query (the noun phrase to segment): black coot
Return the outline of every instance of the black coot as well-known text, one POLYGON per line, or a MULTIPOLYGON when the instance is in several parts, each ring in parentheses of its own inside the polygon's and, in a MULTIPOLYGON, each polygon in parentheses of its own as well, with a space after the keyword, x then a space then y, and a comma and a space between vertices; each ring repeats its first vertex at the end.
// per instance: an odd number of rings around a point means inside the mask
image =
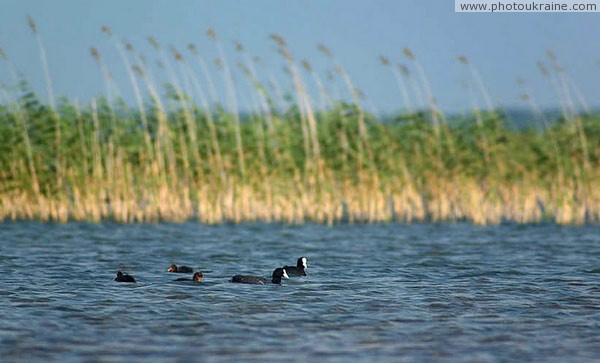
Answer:
MULTIPOLYGON (((266 284, 270 282, 263 277, 242 275, 236 275, 232 277, 231 282, 235 283, 256 284, 266 284)), ((277 268, 273 271, 271 283, 276 284, 281 284, 282 278, 289 278, 284 268, 277 268)))
POLYGON ((128 274, 123 274, 122 271, 118 270, 117 273, 116 277, 114 280, 118 282, 136 282, 133 276, 132 276, 128 274))
POLYGON ((307 267, 307 258, 303 256, 303 257, 298 258, 296 266, 284 266, 284 268, 288 274, 288 275, 293 276, 306 276, 306 274, 305 270, 307 267))
POLYGON ((202 273, 198 271, 199 272, 195 272, 192 278, 179 278, 173 281, 188 281, 201 282, 203 281, 203 277, 202 273))
POLYGON ((193 268, 186 266, 179 266, 175 264, 173 264, 168 268, 168 272, 181 273, 191 273, 193 272, 193 268))

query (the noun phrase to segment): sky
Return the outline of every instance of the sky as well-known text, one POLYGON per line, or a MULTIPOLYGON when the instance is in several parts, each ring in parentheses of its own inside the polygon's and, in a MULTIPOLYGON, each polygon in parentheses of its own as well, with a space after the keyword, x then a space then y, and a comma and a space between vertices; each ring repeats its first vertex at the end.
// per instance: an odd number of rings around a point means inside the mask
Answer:
MULTIPOLYGON (((530 93, 541 107, 556 108, 560 104, 549 78, 542 75, 536 64, 540 60, 550 63, 545 53, 549 48, 556 54, 558 61, 592 107, 599 107, 600 61, 600 13, 454 13, 454 1, 389 0, 104 0, 3 0, 0 15, 0 47, 43 99, 47 99, 46 85, 37 42, 27 24, 27 14, 35 20, 46 54, 54 91, 58 95, 86 102, 105 93, 102 73, 90 53, 90 47, 96 47, 117 83, 124 100, 133 102, 133 91, 123 63, 108 36, 101 31, 102 25, 109 25, 115 37, 125 39, 154 63, 159 57, 146 40, 151 35, 165 48, 172 44, 187 58, 186 46, 193 42, 210 64, 219 94, 224 97, 225 90, 221 75, 212 62, 218 55, 215 45, 205 34, 209 27, 216 31, 232 69, 241 56, 235 49, 235 41, 241 41, 249 55, 262 58, 256 70, 264 79, 271 75, 290 91, 292 82, 282 70, 284 63, 269 35, 275 33, 283 36, 296 60, 307 59, 325 82, 327 70, 334 69, 333 62, 317 50, 317 44, 323 43, 332 51, 338 64, 344 67, 355 85, 364 93, 375 110, 384 114, 405 108, 401 92, 390 68, 380 65, 379 56, 384 55, 392 62, 406 64, 416 73, 415 65, 402 53, 405 47, 410 49, 424 70, 433 95, 442 109, 448 112, 461 112, 475 105, 484 106, 484 100, 468 68, 456 60, 458 55, 465 55, 477 70, 494 105, 506 107, 528 106, 517 96, 524 92, 530 93), (524 86, 516 85, 518 76, 526 81, 524 86)), ((235 75, 241 107, 252 107, 246 81, 241 73, 235 75)), ((10 84, 11 79, 6 62, 0 62, 0 80, 10 84)), ((341 81, 337 82, 341 97, 349 97, 341 81)), ((310 78, 306 75, 307 88, 316 89, 310 78)))

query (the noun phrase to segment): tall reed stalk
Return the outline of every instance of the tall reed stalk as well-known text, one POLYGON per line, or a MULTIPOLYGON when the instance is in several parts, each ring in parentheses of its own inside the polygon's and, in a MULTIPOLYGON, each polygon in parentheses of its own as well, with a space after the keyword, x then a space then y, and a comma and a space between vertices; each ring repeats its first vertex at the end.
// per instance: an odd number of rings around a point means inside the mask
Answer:
MULTIPOLYGON (((407 87, 405 82, 403 78, 398 69, 392 66, 390 68, 395 79, 402 96, 404 106, 409 114, 413 114, 414 110, 411 103, 407 87)), ((382 65, 388 67, 390 66, 390 62, 388 58, 380 55, 380 61, 382 65)))
POLYGON ((321 165, 320 146, 317 131, 317 123, 307 91, 297 66, 294 58, 290 52, 284 39, 278 35, 274 34, 270 37, 279 45, 279 51, 286 61, 293 80, 294 89, 295 89, 298 108, 300 112, 304 142, 306 164, 305 165, 306 170, 316 170, 319 182, 321 179, 321 165))
POLYGON ((223 67, 223 75, 228 95, 227 99, 229 104, 231 114, 233 115, 234 127, 236 144, 238 156, 238 164, 240 175, 244 178, 246 174, 245 158, 244 153, 244 149, 242 141, 240 121, 235 88, 229 66, 224 53, 223 49, 215 31, 213 29, 209 28, 206 33, 209 38, 214 41, 218 51, 220 60, 223 67))
MULTIPOLYGON (((39 197, 40 191, 36 168, 34 163, 31 143, 29 135, 28 115, 23 109, 21 102, 11 100, 9 95, 4 85, 0 85, 0 88, 9 108, 15 116, 17 122, 21 128, 26 151, 28 168, 31 176, 33 192, 36 197, 39 197)), ((13 63, 9 60, 7 55, 0 47, 0 57, 7 65, 11 74, 13 82, 16 84, 20 83, 17 74, 16 68, 13 63)))
POLYGON ((343 79, 349 92, 352 95, 353 103, 357 113, 357 122, 360 139, 358 143, 358 151, 359 159, 358 161, 359 173, 361 173, 363 161, 361 160, 366 150, 366 155, 369 167, 372 172, 376 173, 373 155, 370 145, 369 137, 365 119, 364 113, 360 104, 360 99, 358 90, 354 85, 350 77, 344 68, 337 61, 330 50, 322 44, 318 44, 318 49, 335 63, 335 68, 337 72, 343 79))
POLYGON ((45 78, 49 105, 50 105, 52 117, 55 123, 55 160, 56 178, 57 182, 56 185, 59 191, 62 187, 63 182, 62 167, 62 163, 61 144, 62 140, 60 119, 56 111, 56 105, 54 95, 45 48, 42 41, 41 36, 38 31, 37 26, 33 18, 28 15, 28 23, 30 28, 36 39, 40 54, 40 58, 45 78))
POLYGON ((111 29, 105 25, 100 29, 111 38, 124 65, 132 87, 137 107, 144 132, 144 138, 148 160, 152 160, 154 157, 154 152, 151 141, 148 118, 143 102, 142 96, 139 85, 136 79, 132 65, 126 53, 125 48, 133 53, 133 47, 130 43, 126 42, 124 50, 123 43, 113 36, 111 29))
MULTIPOLYGON (((459 62, 467 66, 469 69, 473 79, 477 85, 483 97, 484 101, 486 105, 487 111, 490 115, 494 110, 494 108, 491 99, 480 75, 475 66, 471 64, 467 58, 463 55, 458 57, 459 62)), ((481 142, 484 155, 486 163, 490 163, 490 157, 489 142, 487 136, 485 132, 481 132, 481 142)), ((474 106, 474 111, 476 115, 477 124, 480 130, 483 130, 484 126, 481 114, 479 108, 476 103, 474 106)))
POLYGON ((403 48, 403 52, 408 59, 412 62, 417 70, 419 76, 422 84, 425 91, 426 101, 431 113, 431 117, 433 122, 434 129, 437 137, 440 138, 440 123, 439 118, 440 112, 437 107, 436 102, 433 96, 429 82, 424 69, 420 62, 416 58, 411 50, 407 48, 403 48))

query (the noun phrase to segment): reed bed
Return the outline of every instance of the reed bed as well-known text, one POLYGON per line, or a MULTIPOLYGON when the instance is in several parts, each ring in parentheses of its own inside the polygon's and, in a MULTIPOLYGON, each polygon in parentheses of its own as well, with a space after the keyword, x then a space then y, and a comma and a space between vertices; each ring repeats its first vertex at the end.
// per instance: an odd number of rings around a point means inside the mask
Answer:
MULTIPOLYGON (((281 36, 271 35, 287 70, 292 86, 286 98, 279 95, 281 88, 271 70, 249 56, 242 44, 236 43, 241 79, 236 79, 214 30, 208 29, 207 36, 217 47, 219 56, 211 73, 201 52, 191 43, 187 54, 169 45, 171 58, 154 38, 149 38, 164 73, 157 73, 129 43, 118 41, 107 26, 102 29, 113 41, 125 66, 135 97, 135 109, 127 105, 98 49, 91 49, 106 87, 106 94, 85 103, 64 98, 54 102, 50 77, 46 72, 50 104, 44 104, 17 73, 5 52, 0 51, 4 64, 12 71, 14 84, 0 84, 0 220, 158 222, 195 220, 209 224, 231 222, 348 223, 469 221, 478 224, 551 222, 577 225, 600 222, 600 117, 575 111, 586 101, 552 52, 548 56, 555 68, 542 70, 557 92, 562 114, 558 120, 531 120, 531 128, 515 128, 502 110, 496 109, 478 71, 464 55, 457 58, 467 69, 486 106, 480 110, 475 101, 472 112, 449 118, 439 110, 423 67, 409 49, 403 50, 416 71, 416 77, 406 65, 393 66, 388 57, 380 57, 381 64, 391 69, 399 90, 399 114, 382 120, 367 110, 368 100, 329 49, 319 45, 334 70, 322 78, 306 59, 300 65, 281 36), (214 86, 222 78, 227 97, 220 101, 214 86), (239 102, 245 98, 253 106, 250 111, 240 111, 239 102), (309 89, 318 89, 319 107, 315 106, 309 89), (334 96, 345 91, 349 99, 334 96), (161 93, 156 76, 165 87, 161 93)), ((45 52, 35 22, 29 21, 41 50, 43 66, 47 70, 45 52)), ((521 97, 535 107, 531 93, 521 97)))

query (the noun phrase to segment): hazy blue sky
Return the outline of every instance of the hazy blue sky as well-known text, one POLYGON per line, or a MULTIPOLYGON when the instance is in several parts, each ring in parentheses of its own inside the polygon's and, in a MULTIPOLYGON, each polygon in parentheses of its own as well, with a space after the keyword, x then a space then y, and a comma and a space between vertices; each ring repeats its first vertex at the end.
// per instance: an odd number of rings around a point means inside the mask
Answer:
MULTIPOLYGON (((286 39, 296 59, 308 58, 323 77, 325 69, 332 69, 332 65, 315 47, 320 42, 326 44, 349 73, 357 86, 365 92, 379 111, 391 111, 403 107, 401 95, 390 70, 379 63, 378 56, 385 55, 393 62, 409 63, 402 51, 403 47, 410 48, 423 65, 435 96, 444 109, 455 112, 471 106, 471 101, 463 86, 469 79, 468 70, 455 59, 463 53, 478 69, 495 102, 504 105, 522 105, 516 96, 521 92, 515 81, 518 76, 524 78, 538 102, 547 107, 557 106, 558 102, 549 80, 540 74, 535 62, 546 59, 544 52, 551 48, 592 106, 600 106, 600 68, 597 63, 600 58, 600 13, 575 14, 559 13, 520 14, 454 13, 454 1, 392 0, 217 0, 172 0, 166 1, 138 0, 106 0, 98 1, 76 0, 3 0, 0 15, 0 46, 34 86, 41 96, 46 97, 44 78, 36 42, 27 25, 26 14, 35 19, 46 48, 55 93, 86 101, 104 92, 102 76, 89 51, 91 46, 96 46, 115 77, 125 98, 132 100, 132 91, 122 63, 108 37, 100 31, 102 25, 109 25, 115 34, 128 40, 151 60, 158 59, 145 39, 152 35, 164 46, 171 44, 182 50, 191 42, 196 43, 206 58, 212 61, 217 55, 214 44, 204 35, 208 27, 214 28, 222 41, 230 64, 238 58, 233 41, 241 41, 251 55, 261 56, 267 68, 259 68, 260 74, 274 73, 287 88, 289 82, 281 71, 283 63, 268 35, 276 32, 286 39)), ((6 82, 10 80, 6 65, 0 61, 0 79, 6 82)))

